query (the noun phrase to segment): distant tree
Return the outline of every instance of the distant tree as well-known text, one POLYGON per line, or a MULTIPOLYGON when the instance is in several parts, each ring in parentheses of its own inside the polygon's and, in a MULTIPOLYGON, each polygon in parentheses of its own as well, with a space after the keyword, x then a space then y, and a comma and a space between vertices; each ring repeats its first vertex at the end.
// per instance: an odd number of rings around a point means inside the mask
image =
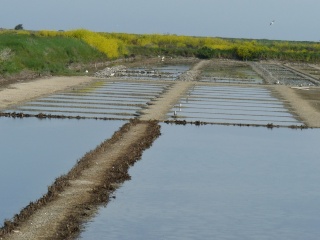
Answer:
POLYGON ((16 25, 14 29, 17 30, 23 30, 23 24, 20 24, 16 25))

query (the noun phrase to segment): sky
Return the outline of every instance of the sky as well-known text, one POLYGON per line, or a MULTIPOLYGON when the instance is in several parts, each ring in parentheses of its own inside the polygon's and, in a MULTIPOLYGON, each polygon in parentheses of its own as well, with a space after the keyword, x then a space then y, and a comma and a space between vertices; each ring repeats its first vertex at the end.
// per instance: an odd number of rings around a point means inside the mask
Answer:
POLYGON ((299 41, 320 41, 320 0, 314 0, 184 0, 75 0, 0 0, 0 28, 12 29, 19 24, 23 24, 24 29, 31 30, 69 30, 82 28, 99 32, 117 32, 141 34, 172 34, 192 36, 200 36, 234 38, 263 39, 299 41), (270 26, 270 22, 274 20, 274 24, 270 26))

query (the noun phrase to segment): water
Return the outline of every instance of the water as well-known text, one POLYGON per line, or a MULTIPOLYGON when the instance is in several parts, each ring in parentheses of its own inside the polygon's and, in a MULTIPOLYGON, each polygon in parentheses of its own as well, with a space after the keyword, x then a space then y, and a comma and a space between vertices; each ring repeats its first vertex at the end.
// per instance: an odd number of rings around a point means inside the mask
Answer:
POLYGON ((276 129, 222 126, 180 126, 162 125, 162 135, 155 142, 152 147, 144 152, 142 159, 129 170, 133 180, 125 182, 115 194, 116 198, 105 207, 101 208, 98 215, 86 225, 80 239, 178 239, 269 240, 277 239, 288 240, 319 240, 320 231, 318 224, 320 220, 319 192, 320 170, 319 129, 303 130, 295 130, 283 128, 276 129))
POLYGON ((23 208, 28 205, 30 201, 34 201, 47 192, 47 187, 53 183, 56 178, 68 172, 85 153, 93 149, 103 141, 108 138, 126 122, 122 121, 71 120, 48 119, 40 120, 33 118, 18 119, 0 118, 0 150, 1 154, 0 163, 0 190, 1 194, 0 201, 0 226, 5 219, 9 219, 23 208))
POLYGON ((138 67, 140 68, 130 68, 124 73, 119 75, 123 78, 136 79, 146 79, 151 80, 149 79, 162 80, 175 80, 183 73, 189 70, 191 66, 185 65, 164 65, 162 66, 158 66, 150 68, 146 67, 144 68, 138 67))
POLYGON ((269 90, 258 87, 230 87, 208 86, 196 86, 188 92, 186 96, 183 96, 180 100, 167 114, 168 120, 179 119, 177 120, 195 121, 199 121, 211 123, 232 124, 253 124, 264 125, 271 124, 283 126, 302 125, 303 123, 297 119, 299 118, 288 111, 285 107, 283 102, 272 96, 272 94, 269 90))
POLYGON ((307 77, 298 74, 294 71, 287 67, 273 64, 262 64, 261 66, 269 72, 270 72, 272 76, 279 80, 280 85, 281 84, 289 85, 302 86, 314 86, 314 83, 310 81, 307 77))
POLYGON ((111 82, 103 81, 101 82, 96 82, 86 87, 63 93, 55 94, 31 101, 22 106, 17 106, 12 109, 9 109, 4 112, 21 112, 25 114, 36 114, 41 113, 46 114, 70 116, 74 117, 79 116, 89 118, 130 119, 140 115, 143 106, 147 103, 158 97, 170 84, 141 83, 127 82, 111 82))
POLYGON ((201 82, 211 82, 222 83, 245 84, 262 84, 263 82, 262 78, 254 71, 248 66, 237 66, 237 64, 231 65, 220 65, 220 67, 218 63, 218 65, 212 66, 207 67, 202 73, 201 82))

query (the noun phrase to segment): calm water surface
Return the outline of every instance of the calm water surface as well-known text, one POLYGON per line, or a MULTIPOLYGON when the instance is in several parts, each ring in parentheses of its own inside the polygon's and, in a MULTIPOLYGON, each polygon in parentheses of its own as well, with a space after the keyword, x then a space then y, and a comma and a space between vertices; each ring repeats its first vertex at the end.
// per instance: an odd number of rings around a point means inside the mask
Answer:
POLYGON ((73 90, 69 92, 61 93, 38 99, 27 103, 22 106, 16 106, 15 108, 6 110, 5 112, 21 112, 25 114, 39 114, 37 113, 70 116, 79 116, 89 118, 101 117, 116 119, 126 119, 133 118, 139 115, 143 105, 151 101, 162 93, 162 92, 168 84, 157 84, 117 82, 103 82, 95 83, 84 88, 73 90), (124 108, 123 105, 129 105, 129 108, 124 108), (135 105, 136 108, 132 109, 131 105, 135 105))
POLYGON ((181 98, 179 102, 167 113, 167 117, 172 120, 173 119, 192 121, 200 121, 212 123, 245 124, 260 124, 264 125, 271 124, 283 126, 300 125, 304 125, 295 115, 288 111, 280 100, 275 98, 269 90, 258 87, 232 87, 210 86, 196 86, 185 96, 181 98), (227 104, 230 108, 225 108, 227 104))
POLYGON ((162 135, 156 141, 152 147, 144 152, 142 160, 129 170, 133 180, 128 181, 115 193, 116 199, 110 202, 106 208, 102 207, 98 215, 86 225, 80 239, 219 239, 234 240, 263 239, 283 239, 308 240, 319 239, 320 233, 319 225, 320 219, 320 193, 319 189, 320 175, 320 153, 319 144, 320 130, 314 129, 301 131, 283 128, 270 130, 266 128, 219 126, 178 126, 162 125, 162 135))
POLYGON ((38 199, 47 192, 47 186, 51 185, 56 178, 68 172, 81 157, 87 152, 93 149, 104 140, 111 137, 114 131, 115 131, 126 122, 120 121, 72 120, 39 120, 35 118, 16 119, 4 118, 0 118, 0 151, 1 155, 0 160, 0 227, 5 219, 10 219, 31 201, 38 199))

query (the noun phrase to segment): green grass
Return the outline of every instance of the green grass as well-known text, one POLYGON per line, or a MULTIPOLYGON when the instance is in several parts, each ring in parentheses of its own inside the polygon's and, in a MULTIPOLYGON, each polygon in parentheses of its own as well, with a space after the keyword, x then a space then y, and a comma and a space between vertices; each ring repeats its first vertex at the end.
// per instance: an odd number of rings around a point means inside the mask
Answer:
POLYGON ((40 74, 44 73, 48 73, 52 75, 71 75, 77 73, 68 69, 69 64, 84 64, 104 61, 121 57, 140 55, 153 57, 160 55, 170 56, 195 57, 207 59, 218 58, 222 58, 244 60, 272 60, 316 63, 320 63, 320 43, 310 42, 296 42, 265 40, 235 39, 227 39, 203 37, 194 37, 170 35, 158 35, 160 34, 147 35, 118 33, 96 33, 82 29, 78 30, 65 32, 47 31, 40 31, 36 32, 26 31, 0 31, 0 75, 5 77, 9 75, 16 74, 26 69, 40 74))
POLYGON ((87 63, 99 61, 104 61, 107 59, 106 55, 100 52, 79 39, 64 37, 39 37, 31 35, 7 34, 0 34, 0 74, 4 76, 20 72, 24 69, 27 69, 39 73, 44 73, 44 72, 56 75, 70 74, 70 71, 67 66, 72 63, 87 63), (3 57, 1 59, 1 54, 9 49, 10 53, 9 56, 3 57))

